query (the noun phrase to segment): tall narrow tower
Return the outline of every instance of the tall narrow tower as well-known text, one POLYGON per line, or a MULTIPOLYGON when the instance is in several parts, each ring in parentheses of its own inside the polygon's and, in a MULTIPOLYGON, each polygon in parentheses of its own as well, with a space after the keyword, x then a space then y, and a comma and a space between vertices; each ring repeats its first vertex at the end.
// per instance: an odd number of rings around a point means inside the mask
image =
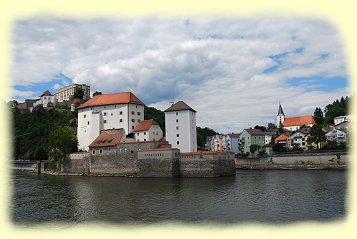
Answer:
POLYGON ((279 108, 277 116, 277 126, 279 129, 280 124, 283 124, 285 120, 285 115, 281 106, 280 101, 279 104, 279 108))
POLYGON ((164 111, 165 113, 166 140, 171 144, 173 148, 178 148, 182 152, 197 152, 197 144, 196 121, 196 111, 189 106, 183 101, 179 101, 176 103, 172 104, 169 108, 164 111))

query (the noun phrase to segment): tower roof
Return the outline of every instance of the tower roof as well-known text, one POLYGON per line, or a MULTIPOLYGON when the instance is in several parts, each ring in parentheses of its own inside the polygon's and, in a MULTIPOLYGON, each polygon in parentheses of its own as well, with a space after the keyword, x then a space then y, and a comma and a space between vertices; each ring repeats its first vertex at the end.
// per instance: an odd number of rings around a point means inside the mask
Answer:
POLYGON ((167 109, 163 112, 179 111, 186 110, 190 110, 194 112, 197 112, 189 106, 184 102, 183 101, 179 101, 173 104, 167 109))
POLYGON ((144 105, 144 103, 139 100, 132 92, 123 92, 121 93, 107 94, 97 95, 83 104, 78 107, 78 109, 83 108, 94 106, 106 105, 121 104, 129 104, 144 105))
POLYGON ((285 115, 282 108, 280 102, 279 104, 278 117, 280 115, 284 115, 285 117, 285 115))
POLYGON ((47 90, 44 92, 43 93, 40 97, 47 96, 54 96, 47 90))

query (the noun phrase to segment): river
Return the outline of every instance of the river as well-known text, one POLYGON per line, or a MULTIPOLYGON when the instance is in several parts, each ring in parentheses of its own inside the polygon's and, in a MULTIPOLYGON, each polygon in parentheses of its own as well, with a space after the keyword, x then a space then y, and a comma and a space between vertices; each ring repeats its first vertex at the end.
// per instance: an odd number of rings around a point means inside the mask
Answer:
POLYGON ((92 222, 106 222, 132 224, 167 222, 202 223, 214 223, 227 224, 248 222, 279 223, 338 220, 346 216, 346 171, 329 171, 325 170, 301 171, 284 170, 268 171, 237 171, 235 176, 216 178, 138 178, 65 176, 40 175, 24 172, 13 172, 12 179, 14 190, 12 197, 12 221, 17 224, 36 224, 46 222, 62 222, 69 223, 92 222))

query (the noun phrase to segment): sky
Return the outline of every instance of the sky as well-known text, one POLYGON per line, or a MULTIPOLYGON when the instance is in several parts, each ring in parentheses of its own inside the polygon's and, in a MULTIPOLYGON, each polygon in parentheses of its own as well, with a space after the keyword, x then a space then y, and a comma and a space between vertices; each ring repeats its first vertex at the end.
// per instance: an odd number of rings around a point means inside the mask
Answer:
POLYGON ((131 91, 148 106, 164 110, 174 102, 182 100, 197 111, 197 125, 201 127, 209 127, 221 133, 241 132, 245 128, 276 123, 279 101, 287 117, 306 115, 312 115, 316 107, 322 108, 343 96, 351 95, 347 64, 345 60, 344 46, 337 29, 323 20, 307 18, 167 18, 141 18, 131 19, 99 18, 86 20, 38 17, 19 20, 14 23, 12 34, 12 46, 13 54, 11 68, 12 97, 20 102, 27 98, 38 98, 46 89, 53 93, 59 88, 72 83, 89 84, 92 92, 100 91, 104 94, 131 91))

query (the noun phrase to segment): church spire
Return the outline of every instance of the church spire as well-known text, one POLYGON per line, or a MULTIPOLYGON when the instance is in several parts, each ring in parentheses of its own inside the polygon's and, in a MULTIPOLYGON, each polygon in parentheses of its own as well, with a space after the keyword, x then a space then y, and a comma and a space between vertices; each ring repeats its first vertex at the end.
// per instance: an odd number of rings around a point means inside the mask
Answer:
POLYGON ((278 115, 277 113, 278 117, 280 115, 284 115, 285 117, 285 115, 281 106, 280 102, 279 101, 279 106, 278 115))

